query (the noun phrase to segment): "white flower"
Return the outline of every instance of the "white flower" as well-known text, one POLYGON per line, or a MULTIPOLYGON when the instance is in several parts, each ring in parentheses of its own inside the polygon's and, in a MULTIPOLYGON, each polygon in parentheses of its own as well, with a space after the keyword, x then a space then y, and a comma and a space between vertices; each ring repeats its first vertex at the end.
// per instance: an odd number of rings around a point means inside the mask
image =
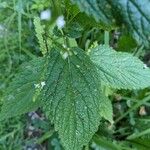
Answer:
POLYGON ((65 59, 68 57, 68 52, 64 52, 66 53, 62 54, 62 58, 65 59))
POLYGON ((80 66, 78 65, 75 66, 78 68, 80 68, 80 66))
POLYGON ((41 88, 43 88, 46 84, 44 80, 42 83, 41 81, 41 88))
POLYGON ((57 24, 58 29, 62 29, 64 27, 65 23, 64 16, 59 16, 56 21, 56 26, 57 24))
POLYGON ((35 88, 40 88, 40 84, 34 84, 35 88))
POLYGON ((68 47, 64 44, 61 45, 65 48, 66 48, 68 47))
POLYGON ((49 9, 42 11, 40 15, 41 20, 50 20, 51 18, 51 13, 50 9, 49 9))
POLYGON ((44 89, 42 88, 46 85, 45 81, 41 81, 40 83, 36 84, 34 84, 34 85, 36 89, 41 89, 39 90, 44 89))
POLYGON ((146 64, 144 64, 143 68, 146 69, 148 68, 146 64))

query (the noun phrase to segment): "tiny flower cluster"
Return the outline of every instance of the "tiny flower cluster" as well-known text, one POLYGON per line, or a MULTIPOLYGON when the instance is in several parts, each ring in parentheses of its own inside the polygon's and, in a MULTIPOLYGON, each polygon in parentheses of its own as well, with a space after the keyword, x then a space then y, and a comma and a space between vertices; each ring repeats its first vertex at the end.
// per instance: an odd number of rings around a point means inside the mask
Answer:
POLYGON ((64 16, 59 16, 56 21, 56 26, 57 24, 58 29, 62 29, 65 25, 65 23, 64 16))
POLYGON ((41 20, 50 20, 51 18, 51 13, 50 9, 49 9, 42 11, 40 15, 41 20))
MULTIPOLYGON (((49 9, 45 10, 43 10, 40 14, 40 19, 43 20, 51 20, 51 10, 49 9)), ((57 29, 62 29, 65 25, 66 21, 65 23, 64 17, 62 14, 60 17, 59 15, 57 19, 56 20, 56 26, 59 28, 57 29)))
POLYGON ((37 84, 34 84, 35 88, 40 89, 44 89, 42 88, 46 85, 45 81, 43 81, 37 84))

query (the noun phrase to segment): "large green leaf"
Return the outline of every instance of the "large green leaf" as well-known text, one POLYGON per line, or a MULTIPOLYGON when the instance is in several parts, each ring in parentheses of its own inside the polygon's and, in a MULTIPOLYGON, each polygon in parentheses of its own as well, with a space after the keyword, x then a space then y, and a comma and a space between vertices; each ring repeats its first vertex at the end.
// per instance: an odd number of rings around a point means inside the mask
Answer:
POLYGON ((12 82, 10 84, 8 88, 7 90, 6 88, 6 93, 3 102, 2 109, 0 113, 0 120, 1 120, 15 116, 20 115, 27 112, 34 110, 38 107, 40 106, 40 83, 43 82, 42 77, 44 62, 45 61, 41 58, 37 58, 27 63, 23 64, 16 75, 12 82), (36 87, 37 85, 37 89, 36 87))
POLYGON ((127 53, 117 52, 108 46, 102 45, 101 45, 91 49, 90 55, 91 59, 97 67, 97 70, 100 75, 101 79, 103 82, 105 84, 109 86, 114 88, 133 89, 137 89, 144 88, 150 86, 150 69, 145 65, 137 58, 127 53))
POLYGON ((129 30, 132 35, 139 43, 143 43, 147 46, 149 45, 150 41, 150 8, 150 1, 148 0, 72 0, 72 2, 77 3, 81 10, 85 12, 89 15, 91 15, 98 21, 103 23, 107 25, 107 26, 113 24, 113 21, 115 21, 119 23, 122 22, 129 30))
POLYGON ((141 43, 142 41, 145 45, 149 45, 150 41, 150 8, 150 0, 112 0, 114 1, 108 0, 112 5, 114 9, 115 12, 116 8, 120 13, 124 22, 127 26, 132 32, 134 39, 135 37, 137 41, 141 43))
POLYGON ((101 104, 105 100, 100 90, 100 85, 98 81, 96 72, 94 67, 89 58, 82 50, 78 48, 74 48, 73 50, 68 52, 62 53, 55 49, 51 50, 51 54, 49 59, 47 79, 46 80, 46 85, 44 89, 44 94, 43 98, 44 106, 44 110, 46 111, 49 118, 54 123, 55 129, 59 134, 63 144, 66 150, 78 150, 82 149, 83 145, 86 145, 89 141, 98 128, 100 121, 100 109, 103 109, 101 104))
POLYGON ((113 25, 113 17, 111 13, 111 5, 110 7, 109 2, 106 1, 108 0, 70 0, 74 3, 78 4, 79 8, 80 6, 81 11, 83 11, 87 13, 89 15, 94 17, 96 21, 100 21, 103 24, 109 27, 112 25, 113 25))

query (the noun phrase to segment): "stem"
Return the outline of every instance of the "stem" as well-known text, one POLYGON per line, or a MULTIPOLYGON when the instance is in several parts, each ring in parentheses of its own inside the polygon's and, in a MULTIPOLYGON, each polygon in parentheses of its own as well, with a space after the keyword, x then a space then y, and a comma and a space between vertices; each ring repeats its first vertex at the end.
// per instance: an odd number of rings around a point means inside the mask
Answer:
POLYGON ((150 100, 150 96, 148 96, 142 100, 140 100, 133 106, 129 109, 127 110, 129 111, 127 111, 117 119, 115 121, 115 125, 117 123, 130 113, 132 111, 136 109, 143 104, 150 100))
POLYGON ((104 31, 104 44, 108 46, 109 46, 109 31, 104 31))
POLYGON ((68 37, 65 36, 63 30, 62 29, 60 30, 63 36, 64 42, 64 44, 68 47, 70 47, 70 45, 68 37))
POLYGON ((127 137, 128 141, 129 140, 133 139, 138 138, 146 134, 149 134, 150 133, 150 129, 147 129, 139 133, 135 133, 127 137))
POLYGON ((54 132, 54 130, 49 130, 51 131, 46 132, 43 136, 38 139, 37 138, 36 144, 40 144, 52 136, 54 132))
POLYGON ((22 47, 22 51, 27 54, 30 58, 35 59, 33 58, 38 58, 36 56, 29 51, 23 48, 22 47))

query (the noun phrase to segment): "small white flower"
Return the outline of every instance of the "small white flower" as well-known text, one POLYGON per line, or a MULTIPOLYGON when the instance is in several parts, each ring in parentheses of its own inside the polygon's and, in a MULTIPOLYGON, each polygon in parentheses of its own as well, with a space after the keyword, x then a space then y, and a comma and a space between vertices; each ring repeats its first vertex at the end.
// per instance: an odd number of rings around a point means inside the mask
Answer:
POLYGON ((40 15, 41 20, 50 20, 51 18, 51 13, 50 9, 49 9, 42 11, 40 15))
POLYGON ((42 81, 41 84, 41 88, 42 88, 46 85, 45 81, 42 81))
POLYGON ((66 48, 68 47, 64 44, 61 45, 65 48, 66 48))
POLYGON ((35 88, 40 88, 40 84, 34 84, 35 88))
POLYGON ((64 52, 66 53, 62 54, 62 58, 65 59, 68 57, 68 52, 64 52))
POLYGON ((146 64, 144 64, 143 68, 146 69, 148 68, 146 64))
POLYGON ((78 68, 80 68, 80 66, 78 65, 75 66, 78 68))
POLYGON ((57 24, 58 29, 62 29, 64 27, 65 23, 64 16, 59 16, 56 21, 56 26, 57 24))
POLYGON ((39 90, 44 89, 42 88, 46 85, 45 81, 43 81, 37 84, 34 84, 34 85, 36 89, 41 89, 39 90))

